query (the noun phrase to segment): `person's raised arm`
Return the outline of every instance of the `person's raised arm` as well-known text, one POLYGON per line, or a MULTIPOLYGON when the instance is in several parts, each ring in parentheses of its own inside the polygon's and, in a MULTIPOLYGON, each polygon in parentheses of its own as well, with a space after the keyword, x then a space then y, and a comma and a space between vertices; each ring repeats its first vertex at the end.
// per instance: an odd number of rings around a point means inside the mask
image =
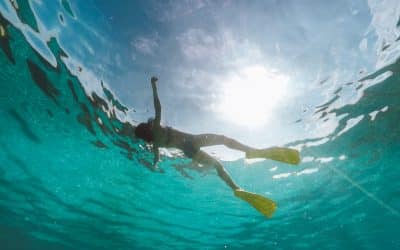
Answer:
MULTIPOLYGON (((154 104, 155 114, 155 118, 153 122, 153 132, 153 136, 157 137, 158 135, 156 132, 154 135, 154 132, 158 130, 160 126, 161 116, 161 106, 158 95, 157 91, 157 87, 156 84, 158 80, 155 76, 151 78, 151 83, 152 87, 154 104)), ((153 147, 154 160, 153 165, 154 168, 157 169, 157 163, 159 160, 159 146, 157 142, 157 138, 154 138, 153 147)))
POLYGON ((153 92, 154 105, 155 111, 155 118, 153 126, 156 125, 160 126, 161 116, 161 106, 157 91, 157 87, 156 84, 158 80, 156 77, 152 77, 151 79, 151 83, 153 92))

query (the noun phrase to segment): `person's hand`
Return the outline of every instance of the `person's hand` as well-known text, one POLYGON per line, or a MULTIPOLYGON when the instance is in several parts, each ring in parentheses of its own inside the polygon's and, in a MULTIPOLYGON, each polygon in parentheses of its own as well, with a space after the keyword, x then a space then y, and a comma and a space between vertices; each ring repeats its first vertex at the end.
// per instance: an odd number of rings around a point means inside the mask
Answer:
POLYGON ((158 78, 154 76, 151 78, 151 83, 154 84, 158 81, 158 78))

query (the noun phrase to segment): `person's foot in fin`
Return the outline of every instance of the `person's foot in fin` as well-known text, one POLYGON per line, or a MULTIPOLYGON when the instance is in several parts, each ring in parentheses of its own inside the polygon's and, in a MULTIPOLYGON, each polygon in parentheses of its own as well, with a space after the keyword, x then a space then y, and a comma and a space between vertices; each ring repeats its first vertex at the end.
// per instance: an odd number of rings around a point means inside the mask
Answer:
POLYGON ((236 189, 234 192, 235 196, 236 196, 247 202, 251 205, 262 214, 270 219, 277 207, 274 201, 260 195, 242 190, 243 189, 236 189))
POLYGON ((300 154, 298 150, 288 148, 278 147, 270 147, 272 148, 250 150, 246 152, 246 158, 249 159, 258 158, 262 158, 269 159, 286 163, 296 165, 300 163, 300 154))

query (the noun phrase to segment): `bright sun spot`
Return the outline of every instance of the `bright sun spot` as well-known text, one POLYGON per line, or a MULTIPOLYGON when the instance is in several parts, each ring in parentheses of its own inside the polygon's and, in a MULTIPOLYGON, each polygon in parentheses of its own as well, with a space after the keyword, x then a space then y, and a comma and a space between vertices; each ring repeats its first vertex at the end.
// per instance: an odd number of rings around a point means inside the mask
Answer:
POLYGON ((243 68, 238 71, 223 78, 219 83, 221 87, 218 103, 214 106, 217 113, 223 118, 239 125, 251 127, 257 127, 266 124, 277 106, 284 101, 285 95, 287 95, 287 84, 289 80, 288 76, 269 70, 260 64, 243 68))

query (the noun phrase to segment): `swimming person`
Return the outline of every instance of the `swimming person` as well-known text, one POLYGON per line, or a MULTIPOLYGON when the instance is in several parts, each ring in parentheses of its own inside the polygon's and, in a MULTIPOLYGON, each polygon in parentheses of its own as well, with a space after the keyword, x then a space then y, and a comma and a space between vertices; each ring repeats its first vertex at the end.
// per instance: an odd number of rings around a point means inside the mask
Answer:
POLYGON ((245 145, 235 140, 222 135, 212 134, 203 134, 195 135, 179 131, 170 127, 165 127, 161 126, 161 106, 158 95, 156 82, 159 80, 155 77, 151 77, 151 83, 153 94, 155 113, 155 118, 150 120, 146 123, 140 123, 135 129, 135 135, 148 143, 152 143, 154 156, 153 168, 157 170, 157 164, 159 160, 159 147, 172 148, 177 148, 183 151, 186 156, 192 159, 192 162, 214 167, 217 172, 219 177, 233 190, 235 195, 249 203, 260 212, 267 217, 271 217, 276 208, 276 204, 272 200, 257 194, 245 191, 238 186, 232 179, 220 162, 202 150, 201 147, 220 145, 224 145, 229 148, 245 152, 247 158, 265 158, 285 162, 291 164, 298 164, 300 161, 299 151, 292 149, 275 147, 264 149, 256 149, 245 145))

